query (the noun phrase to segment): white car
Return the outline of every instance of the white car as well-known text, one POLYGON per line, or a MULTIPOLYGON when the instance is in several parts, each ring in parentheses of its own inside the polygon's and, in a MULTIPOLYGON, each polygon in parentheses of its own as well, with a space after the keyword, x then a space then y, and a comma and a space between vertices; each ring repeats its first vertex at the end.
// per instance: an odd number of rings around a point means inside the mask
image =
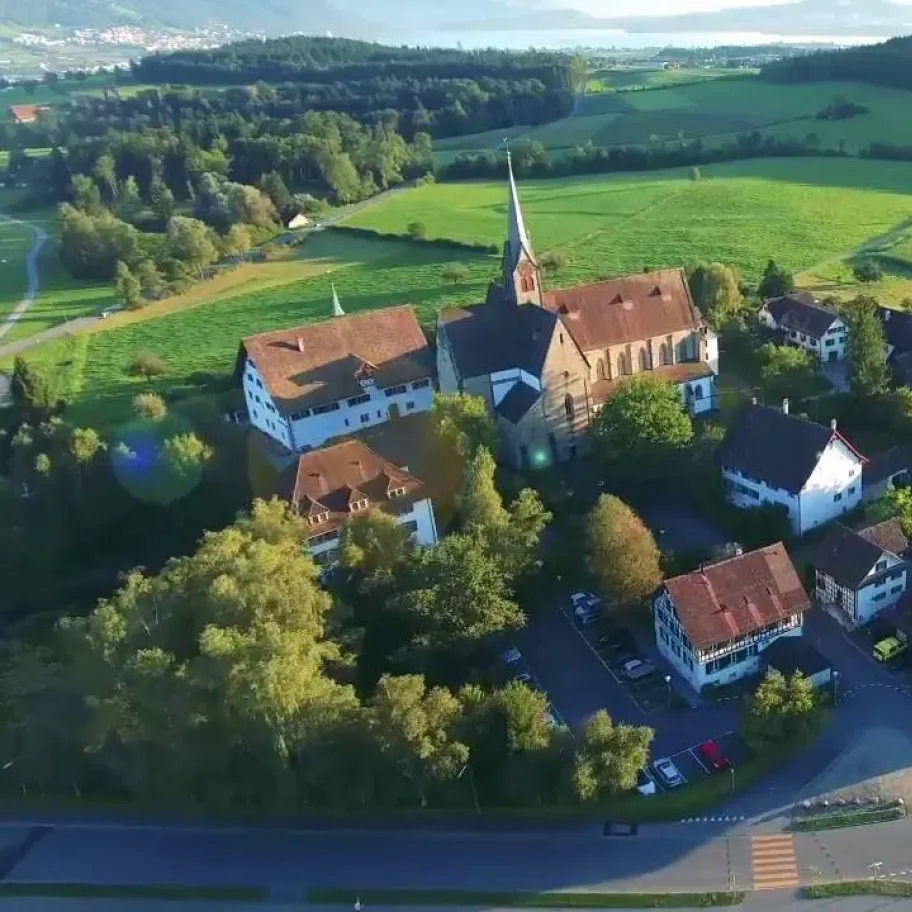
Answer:
POLYGON ((685 784, 685 779, 671 759, 667 758, 662 758, 654 762, 653 766, 657 775, 668 788, 675 788, 685 784))
POLYGON ((522 658, 520 651, 517 648, 513 647, 504 652, 501 656, 503 662, 508 665, 514 664, 520 662, 522 658))
POLYGON ((633 659, 624 663, 623 668, 624 675, 630 680, 638 680, 656 673, 656 667, 650 662, 637 659, 633 659))
POLYGON ((651 796, 657 794, 657 786, 655 780, 644 770, 639 770, 637 777, 636 791, 641 795, 646 796, 651 796))

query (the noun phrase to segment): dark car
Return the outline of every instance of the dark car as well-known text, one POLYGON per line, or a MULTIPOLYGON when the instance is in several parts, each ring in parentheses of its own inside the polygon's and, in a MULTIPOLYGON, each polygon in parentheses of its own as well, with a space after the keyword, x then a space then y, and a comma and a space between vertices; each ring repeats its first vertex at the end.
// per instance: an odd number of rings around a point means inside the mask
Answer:
POLYGON ((715 741, 710 740, 701 744, 696 748, 696 752, 700 760, 712 770, 719 771, 727 769, 731 766, 730 761, 722 753, 718 745, 715 741))

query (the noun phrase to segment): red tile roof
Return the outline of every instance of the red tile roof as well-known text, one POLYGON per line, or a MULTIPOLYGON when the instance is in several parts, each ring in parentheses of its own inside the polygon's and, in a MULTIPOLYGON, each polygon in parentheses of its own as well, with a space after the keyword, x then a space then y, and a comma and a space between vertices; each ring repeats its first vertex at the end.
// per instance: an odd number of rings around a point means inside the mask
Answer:
POLYGON ((328 404, 363 394, 360 379, 372 378, 378 387, 385 388, 434 376, 434 366, 427 340, 411 307, 403 306, 362 312, 296 328, 246 337, 241 344, 241 361, 245 357, 253 362, 277 408, 286 412, 328 404))
POLYGON ((676 332, 699 329, 702 325, 702 317, 693 302, 683 270, 677 269, 633 275, 598 283, 544 293, 542 297, 543 306, 559 315, 584 352, 604 349, 610 346, 653 338, 660 338, 676 332))
POLYGON ((679 620, 695 650, 705 649, 754 632, 809 608, 809 599, 782 542, 706 566, 702 569, 665 581, 665 588, 674 603, 679 620))
POLYGON ((313 518, 328 514, 323 521, 312 525, 309 531, 311 537, 338 529, 351 518, 373 508, 393 513, 406 512, 417 501, 426 498, 423 482, 384 459, 359 440, 351 439, 301 455, 280 481, 280 493, 292 502, 302 517, 313 518), (366 506, 352 511, 351 506, 364 502, 366 506))
POLYGON ((40 112, 46 109, 45 106, 37 105, 14 105, 9 108, 11 118, 18 123, 28 123, 36 121, 40 112))

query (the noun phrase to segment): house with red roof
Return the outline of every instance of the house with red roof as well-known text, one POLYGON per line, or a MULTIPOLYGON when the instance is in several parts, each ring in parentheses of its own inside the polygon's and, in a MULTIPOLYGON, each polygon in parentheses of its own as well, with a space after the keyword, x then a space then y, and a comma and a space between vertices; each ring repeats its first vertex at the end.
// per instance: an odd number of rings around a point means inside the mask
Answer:
POLYGON ((782 542, 750 552, 737 555, 702 567, 692 572, 666 580, 654 597, 652 605, 657 646, 661 653, 696 691, 706 686, 727 684, 762 670, 764 650, 781 637, 802 635, 804 613, 810 608, 810 600, 782 542))

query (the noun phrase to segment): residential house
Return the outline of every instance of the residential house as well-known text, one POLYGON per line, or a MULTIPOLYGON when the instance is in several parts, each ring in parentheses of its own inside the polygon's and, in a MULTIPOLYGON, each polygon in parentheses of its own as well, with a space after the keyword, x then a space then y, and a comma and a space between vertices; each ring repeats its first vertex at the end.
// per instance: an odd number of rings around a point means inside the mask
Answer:
POLYGON ((280 480, 279 492, 308 523, 307 548, 317 562, 328 567, 337 562, 341 529, 347 522, 374 509, 381 510, 395 517, 397 522, 409 530, 418 544, 432 545, 437 543, 437 528, 433 508, 423 482, 405 470, 384 459, 359 440, 351 439, 300 455, 280 480))
POLYGON ((863 475, 863 500, 869 502, 879 499, 892 487, 908 487, 912 482, 912 447, 896 445, 871 458, 864 468, 863 475))
POLYGON ((812 294, 805 292, 798 292, 784 296, 765 300, 758 313, 759 320, 769 328, 782 333, 786 343, 802 348, 823 363, 843 360, 846 355, 846 341, 847 329, 837 311, 818 302, 812 294))
POLYGON ((282 220, 285 227, 291 230, 301 229, 310 227, 312 223, 309 217, 299 212, 291 211, 284 215, 282 220))
POLYGON ((866 624, 883 611, 893 607, 907 589, 907 569, 904 557, 909 549, 909 542, 896 518, 856 531, 835 522, 817 549, 811 561, 815 571, 815 594, 818 601, 830 610, 838 612, 840 619, 855 627, 866 624))
POLYGON ((333 318, 319 323, 251 336, 241 342, 237 368, 252 426, 294 453, 321 446, 333 439, 409 414, 430 410, 432 405, 434 365, 432 353, 412 308, 404 306, 376 310, 345 316, 333 291, 333 318))
POLYGON ((13 105, 9 107, 9 116, 13 123, 20 124, 28 124, 36 122, 40 114, 49 109, 45 106, 39 105, 13 105))
POLYGON ((510 164, 507 240, 504 249, 501 284, 491 284, 485 302, 475 307, 446 310, 439 315, 437 329, 437 365, 440 390, 446 393, 462 391, 483 397, 499 425, 502 459, 518 467, 538 466, 573 458, 588 446, 588 428, 594 414, 625 378, 648 370, 676 385, 683 403, 694 415, 716 408, 715 380, 718 369, 718 339, 704 324, 681 270, 665 270, 556 291, 543 290, 540 269, 526 228, 510 164))
POLYGON ((752 508, 767 504, 778 504, 786 509, 792 531, 800 535, 858 506, 862 499, 864 458, 838 430, 835 420, 827 427, 789 413, 789 401, 784 399, 781 409, 752 404, 745 407, 729 429, 718 451, 718 457, 729 501, 740 508, 752 508))
POLYGON ((737 555, 665 581, 653 599, 653 613, 657 645, 660 652, 694 689, 699 690, 705 686, 726 684, 761 671, 762 651, 782 636, 801 636, 804 612, 809 608, 809 599, 782 542, 751 552, 737 555))
POLYGON ((899 386, 912 385, 912 313, 894 310, 886 307, 878 307, 877 313, 883 329, 886 349, 885 358, 894 383, 899 386))

